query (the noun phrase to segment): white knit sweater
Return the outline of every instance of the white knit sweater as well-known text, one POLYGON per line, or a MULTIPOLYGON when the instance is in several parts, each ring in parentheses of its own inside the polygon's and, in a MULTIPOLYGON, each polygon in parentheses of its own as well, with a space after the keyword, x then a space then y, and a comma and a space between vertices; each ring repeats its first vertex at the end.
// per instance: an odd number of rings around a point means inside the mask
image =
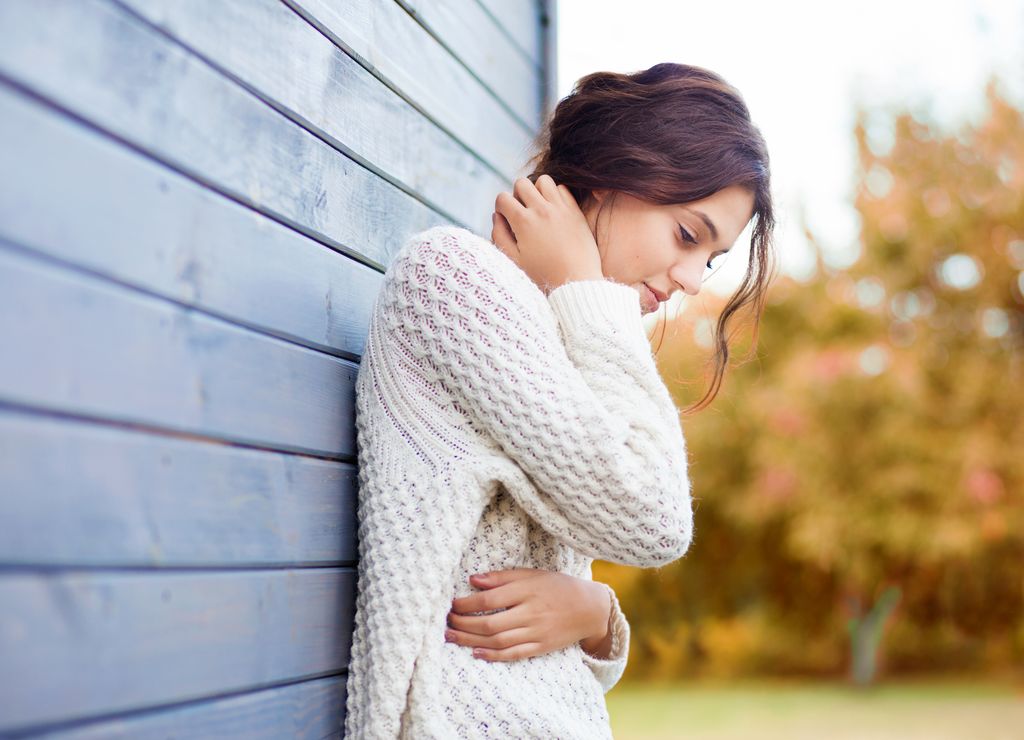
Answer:
POLYGON ((509 663, 473 658, 469 648, 444 641, 444 630, 452 599, 470 594, 469 574, 520 567, 541 568, 590 579, 593 558, 642 567, 660 566, 683 556, 692 539, 692 511, 686 447, 677 411, 658 373, 641 320, 639 294, 631 287, 608 280, 571 281, 546 294, 492 242, 458 226, 433 226, 409 239, 392 261, 375 304, 356 386, 359 481, 359 562, 355 625, 347 685, 346 738, 611 738, 604 694, 620 679, 628 654, 629 628, 611 588, 613 652, 605 661, 591 657, 577 645, 509 663))

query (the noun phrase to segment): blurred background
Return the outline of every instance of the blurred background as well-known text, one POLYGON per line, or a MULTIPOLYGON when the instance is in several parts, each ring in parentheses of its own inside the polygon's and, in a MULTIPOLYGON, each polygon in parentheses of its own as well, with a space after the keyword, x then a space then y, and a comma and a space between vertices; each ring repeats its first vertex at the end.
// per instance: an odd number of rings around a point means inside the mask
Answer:
MULTIPOLYGON (((658 570, 595 565, 594 576, 615 586, 633 627, 629 668, 607 698, 617 740, 1024 739, 1024 444, 1021 340, 1024 325, 1024 0, 713 3, 640 0, 0 0, 0 667, 0 738, 326 738, 341 734, 356 610, 358 465, 355 382, 385 270, 409 236, 444 222, 488 233, 495 194, 511 184, 548 107, 590 71, 636 71, 667 60, 712 68, 741 91, 771 151, 780 264, 754 350, 751 333, 738 333, 722 391, 709 408, 684 418, 695 495, 696 533, 686 558, 658 570)), ((681 409, 704 395, 711 326, 745 269, 749 234, 742 235, 699 292, 646 319, 661 370, 681 409)))
MULTIPOLYGON (((769 145, 780 224, 775 236, 780 265, 752 356, 750 329, 738 335, 722 391, 708 409, 684 418, 697 509, 695 540, 685 559, 661 569, 644 571, 598 562, 594 576, 616 587, 633 627, 630 662, 623 682, 607 695, 617 738, 1024 738, 1024 60, 1024 2, 675 3, 560 1, 558 12, 559 97, 568 93, 575 79, 592 70, 634 71, 668 59, 716 70, 742 92, 769 145)), ((745 272, 750 230, 694 298, 678 294, 663 312, 646 317, 662 372, 682 409, 703 395, 713 321, 745 272)))

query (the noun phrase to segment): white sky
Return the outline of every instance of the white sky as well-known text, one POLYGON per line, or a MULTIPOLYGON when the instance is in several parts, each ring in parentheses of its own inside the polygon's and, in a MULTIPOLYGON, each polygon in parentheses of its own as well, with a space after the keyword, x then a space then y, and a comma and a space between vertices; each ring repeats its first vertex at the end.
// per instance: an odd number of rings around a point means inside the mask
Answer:
MULTIPOLYGON (((803 205, 809 225, 822 243, 829 264, 841 268, 857 258, 859 222, 850 202, 855 175, 854 103, 859 99, 873 106, 907 106, 949 129, 979 117, 983 110, 983 86, 989 71, 999 73, 1005 91, 1024 107, 1024 0, 863 0, 841 3, 789 0, 729 2, 664 0, 557 0, 558 96, 568 95, 576 78, 596 70, 633 72, 667 60, 713 69, 740 90, 769 146, 778 223, 776 239, 782 273, 805 278, 813 264, 813 255, 799 228, 798 209, 803 205)), ((733 251, 703 286, 718 295, 731 293, 743 275, 751 232, 742 233, 733 251)))

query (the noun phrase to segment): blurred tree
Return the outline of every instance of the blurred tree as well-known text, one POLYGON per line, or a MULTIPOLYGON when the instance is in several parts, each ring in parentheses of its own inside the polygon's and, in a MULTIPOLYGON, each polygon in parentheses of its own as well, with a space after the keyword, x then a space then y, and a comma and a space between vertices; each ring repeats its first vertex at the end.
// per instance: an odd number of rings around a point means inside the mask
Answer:
MULTIPOLYGON (((829 268, 811 231, 804 229, 818 253, 816 274, 804 283, 785 277, 772 286, 755 361, 732 368, 713 407, 686 420, 697 509, 694 545, 684 559, 660 570, 638 572, 598 563, 594 574, 619 588, 636 635, 628 676, 758 673, 840 674, 852 664, 849 621, 862 615, 844 611, 851 602, 869 613, 886 587, 899 587, 902 597, 888 628, 882 660, 893 671, 990 668, 1006 669, 1024 660, 1024 221, 1024 116, 1001 95, 994 79, 986 87, 987 114, 981 123, 947 134, 903 111, 894 117, 887 151, 867 134, 878 129, 878 111, 860 110, 854 132, 859 152, 855 205, 861 219, 860 256, 845 272, 829 268)), ((702 320, 689 309, 671 328, 658 356, 662 371, 683 407, 701 355, 693 337, 702 320)), ((710 316, 723 302, 701 295, 710 316)))

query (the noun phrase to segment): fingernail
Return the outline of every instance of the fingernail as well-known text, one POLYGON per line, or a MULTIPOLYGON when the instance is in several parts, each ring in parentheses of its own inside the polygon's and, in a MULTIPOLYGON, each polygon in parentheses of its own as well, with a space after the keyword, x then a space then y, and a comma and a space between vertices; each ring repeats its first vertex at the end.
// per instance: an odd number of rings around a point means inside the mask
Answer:
POLYGON ((483 658, 485 654, 483 650, 479 648, 474 648, 472 652, 473 656, 474 657, 479 658, 483 658))
POLYGON ((454 640, 454 636, 451 630, 446 629, 445 632, 445 640, 449 642, 453 641, 454 640))
POLYGON ((487 573, 476 573, 471 576, 479 580, 486 580, 489 574, 487 573))

